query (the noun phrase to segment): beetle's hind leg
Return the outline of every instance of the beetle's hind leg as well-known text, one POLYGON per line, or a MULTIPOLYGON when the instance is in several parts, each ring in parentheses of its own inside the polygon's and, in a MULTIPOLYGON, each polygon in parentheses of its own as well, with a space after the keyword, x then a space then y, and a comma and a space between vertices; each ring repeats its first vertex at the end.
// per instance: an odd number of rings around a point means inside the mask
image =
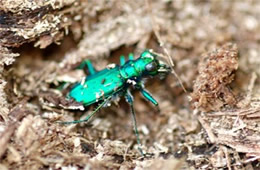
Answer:
POLYGON ((71 121, 65 122, 59 121, 56 123, 67 124, 74 124, 78 123, 87 122, 94 116, 96 112, 100 109, 106 104, 108 103, 106 102, 109 102, 112 97, 111 95, 110 97, 106 98, 97 108, 84 119, 80 120, 71 121))
POLYGON ((86 73, 88 69, 89 74, 92 75, 96 73, 96 70, 93 65, 91 61, 89 60, 85 60, 76 68, 81 69, 83 69, 86 73))
MULTIPOLYGON (((91 76, 92 75, 96 73, 96 70, 92 64, 90 60, 85 60, 77 67, 76 68, 76 69, 80 69, 85 70, 83 71, 87 74, 88 72, 91 76)), ((66 89, 70 84, 69 82, 64 82, 60 85, 59 85, 57 89, 61 91, 62 90, 66 89)))
POLYGON ((126 97, 126 101, 129 103, 131 111, 132 118, 133 128, 135 135, 137 139, 138 149, 140 152, 142 156, 146 156, 145 155, 141 147, 141 141, 140 143, 139 133, 137 127, 136 115, 134 110, 133 101, 133 97, 129 90, 127 90, 127 92, 125 96, 126 97))

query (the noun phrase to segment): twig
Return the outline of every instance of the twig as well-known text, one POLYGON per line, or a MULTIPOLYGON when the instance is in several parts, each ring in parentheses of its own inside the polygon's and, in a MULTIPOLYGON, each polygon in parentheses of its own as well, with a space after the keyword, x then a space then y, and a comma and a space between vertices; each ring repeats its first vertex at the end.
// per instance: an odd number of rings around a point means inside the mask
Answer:
POLYGON ((198 119, 202 126, 205 130, 207 133, 211 143, 215 143, 216 141, 216 137, 212 131, 211 127, 210 126, 207 122, 203 120, 204 119, 200 117, 202 116, 198 116, 198 119))
POLYGON ((235 111, 229 112, 231 111, 223 112, 225 111, 220 112, 216 112, 211 114, 207 114, 205 115, 211 117, 226 116, 246 116, 252 114, 253 114, 260 111, 260 108, 253 108, 251 109, 246 109, 235 111))
POLYGON ((2 157, 5 152, 7 148, 7 144, 9 141, 13 133, 16 128, 16 126, 14 122, 13 124, 9 125, 8 126, 5 131, 1 134, 0 135, 0 158, 2 157))
POLYGON ((24 116, 25 115, 25 111, 24 110, 20 110, 22 109, 24 105, 29 99, 28 97, 25 97, 12 109, 8 115, 11 120, 10 121, 6 126, 7 127, 6 130, 1 133, 3 134, 0 134, 0 158, 2 157, 5 152, 7 148, 7 145, 16 128, 18 124, 17 122, 21 120, 24 116))
POLYGON ((187 92, 187 91, 184 86, 180 78, 174 70, 173 67, 175 66, 171 56, 170 56, 169 52, 166 47, 165 47, 159 32, 160 28, 156 23, 153 15, 150 9, 152 9, 150 5, 149 0, 146 0, 147 9, 150 14, 152 24, 153 32, 154 32, 157 39, 165 54, 167 55, 167 59, 170 64, 171 70, 171 71, 177 79, 183 89, 186 94, 187 92))
POLYGON ((256 79, 257 79, 257 76, 255 72, 253 72, 249 83, 248 88, 247 87, 248 92, 246 96, 243 100, 238 103, 239 107, 243 108, 247 107, 250 103, 252 98, 252 93, 256 79))
POLYGON ((225 146, 221 146, 221 148, 223 151, 225 155, 228 169, 231 170, 232 170, 231 165, 230 156, 229 158, 228 150, 225 146))

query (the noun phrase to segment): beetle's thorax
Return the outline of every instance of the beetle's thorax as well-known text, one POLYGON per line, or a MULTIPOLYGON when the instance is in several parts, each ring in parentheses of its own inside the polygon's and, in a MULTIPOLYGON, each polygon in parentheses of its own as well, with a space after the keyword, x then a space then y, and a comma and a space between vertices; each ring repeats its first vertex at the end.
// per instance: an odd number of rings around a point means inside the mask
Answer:
POLYGON ((129 61, 125 63, 125 64, 120 67, 120 75, 125 79, 130 79, 134 77, 138 77, 142 75, 141 74, 140 69, 139 71, 136 67, 136 64, 137 60, 129 60, 129 61))
POLYGON ((130 60, 120 67, 120 72, 121 76, 125 79, 133 79, 146 76, 153 76, 157 75, 160 71, 163 72, 167 72, 167 66, 164 64, 159 63, 159 60, 158 60, 156 55, 151 52, 147 50, 143 52, 140 57, 135 60, 130 60))
MULTIPOLYGON (((157 71, 156 71, 152 73, 147 71, 147 67, 146 66, 150 63, 155 61, 153 57, 153 56, 146 57, 148 56, 142 57, 142 56, 134 60, 130 60, 120 67, 120 73, 123 78, 128 79, 132 78, 137 77, 148 75, 152 75, 156 74, 157 71)), ((157 68, 154 69, 157 70, 157 68)))

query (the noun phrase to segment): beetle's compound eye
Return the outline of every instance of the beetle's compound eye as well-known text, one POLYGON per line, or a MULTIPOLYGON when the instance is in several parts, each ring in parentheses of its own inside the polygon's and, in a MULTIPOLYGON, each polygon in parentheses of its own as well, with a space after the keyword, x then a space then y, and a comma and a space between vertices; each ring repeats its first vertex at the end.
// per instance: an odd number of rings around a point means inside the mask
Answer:
POLYGON ((157 70, 157 64, 154 62, 152 62, 148 64, 145 66, 145 68, 148 72, 152 72, 157 70))

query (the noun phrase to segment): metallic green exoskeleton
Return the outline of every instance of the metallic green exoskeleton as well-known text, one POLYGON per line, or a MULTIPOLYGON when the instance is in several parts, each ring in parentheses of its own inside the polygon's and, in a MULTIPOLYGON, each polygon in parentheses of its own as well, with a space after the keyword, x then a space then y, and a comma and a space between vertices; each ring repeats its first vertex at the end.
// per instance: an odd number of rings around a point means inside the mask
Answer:
MULTIPOLYGON (((68 96, 78 102, 82 102, 83 106, 88 106, 94 103, 100 103, 98 107, 89 115, 85 119, 69 122, 62 122, 66 124, 74 123, 78 123, 87 121, 102 107, 110 103, 113 99, 117 97, 124 96, 129 104, 130 104, 133 121, 134 130, 137 138, 137 142, 140 147, 140 142, 138 133, 137 128, 135 114, 133 104, 133 97, 130 92, 129 87, 132 86, 140 91, 143 96, 149 101, 157 107, 158 103, 152 96, 149 92, 144 89, 144 85, 142 81, 144 77, 154 76, 160 74, 164 74, 169 72, 171 69, 158 58, 161 58, 150 50, 145 50, 140 56, 140 57, 134 60, 133 54, 129 54, 129 59, 126 63, 124 55, 120 57, 120 65, 110 64, 104 69, 100 71, 96 71, 90 61, 86 60, 84 63, 88 68, 90 74, 82 79, 81 82, 76 83, 70 91, 68 96)), ((141 148, 139 147, 140 152, 143 155, 141 148)))

